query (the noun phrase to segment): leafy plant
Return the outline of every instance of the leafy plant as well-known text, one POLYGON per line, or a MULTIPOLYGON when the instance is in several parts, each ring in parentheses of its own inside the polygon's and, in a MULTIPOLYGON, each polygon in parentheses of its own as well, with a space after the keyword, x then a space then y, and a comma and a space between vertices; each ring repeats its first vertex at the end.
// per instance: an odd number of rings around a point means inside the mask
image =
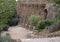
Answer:
POLYGON ((43 30, 45 27, 45 22, 41 20, 41 21, 38 22, 36 30, 39 32, 43 30))
POLYGON ((3 28, 4 31, 8 31, 9 25, 7 25, 5 24, 3 28))
POLYGON ((4 26, 7 25, 8 22, 13 15, 14 17, 14 15, 16 11, 15 12, 16 8, 15 10, 16 0, 0 0, 0 30, 1 30, 6 27, 4 26))
POLYGON ((34 26, 36 26, 40 19, 40 17, 35 15, 31 15, 29 18, 29 23, 34 26))
POLYGON ((10 18, 10 22, 9 20, 7 24, 10 26, 16 26, 17 25, 19 20, 17 19, 19 18, 12 18, 11 20, 10 18))
POLYGON ((53 24, 55 22, 52 20, 47 19, 44 21, 46 26, 49 26, 53 24))
POLYGON ((49 26, 53 24, 53 21, 51 20, 45 19, 47 20, 42 20, 38 22, 36 29, 38 32, 42 31, 44 29, 48 26, 49 26))

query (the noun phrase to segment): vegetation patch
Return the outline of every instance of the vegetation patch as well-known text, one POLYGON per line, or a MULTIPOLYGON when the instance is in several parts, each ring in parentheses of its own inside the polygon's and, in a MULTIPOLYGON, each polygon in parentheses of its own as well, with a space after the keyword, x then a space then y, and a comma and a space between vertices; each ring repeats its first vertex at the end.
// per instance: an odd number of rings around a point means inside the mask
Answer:
POLYGON ((10 25, 13 26, 13 25, 17 25, 18 23, 18 18, 16 14, 16 0, 0 0, 0 30, 7 30, 10 25))

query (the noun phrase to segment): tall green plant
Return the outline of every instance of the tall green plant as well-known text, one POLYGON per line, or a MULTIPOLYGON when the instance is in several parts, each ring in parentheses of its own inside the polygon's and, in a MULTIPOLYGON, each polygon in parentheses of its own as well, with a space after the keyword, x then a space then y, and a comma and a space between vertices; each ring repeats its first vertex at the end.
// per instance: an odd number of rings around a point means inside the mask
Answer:
POLYGON ((4 28, 3 27, 10 19, 15 13, 15 9, 16 1, 14 0, 0 0, 0 29, 4 28))

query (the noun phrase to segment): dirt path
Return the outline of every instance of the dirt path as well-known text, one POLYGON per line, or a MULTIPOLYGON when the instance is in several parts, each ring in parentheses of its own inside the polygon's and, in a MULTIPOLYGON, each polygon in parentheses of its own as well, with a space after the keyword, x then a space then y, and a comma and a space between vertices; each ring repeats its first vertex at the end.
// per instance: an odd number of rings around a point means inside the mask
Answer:
POLYGON ((27 35, 33 31, 31 31, 27 30, 22 27, 18 26, 13 26, 12 28, 11 26, 7 32, 4 31, 2 35, 6 34, 8 32, 10 35, 12 39, 27 39, 27 35))

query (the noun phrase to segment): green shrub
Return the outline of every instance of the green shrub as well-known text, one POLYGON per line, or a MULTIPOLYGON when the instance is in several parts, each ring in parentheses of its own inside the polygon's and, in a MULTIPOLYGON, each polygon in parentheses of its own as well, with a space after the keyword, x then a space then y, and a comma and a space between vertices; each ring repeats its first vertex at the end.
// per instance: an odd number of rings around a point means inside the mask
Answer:
POLYGON ((34 26, 36 26, 38 22, 40 19, 40 17, 35 15, 31 15, 29 18, 29 23, 34 26))
POLYGON ((52 20, 47 19, 44 21, 46 26, 49 26, 53 24, 55 22, 52 20))
POLYGON ((3 28, 4 31, 8 31, 9 27, 9 25, 5 25, 3 28))
POLYGON ((37 28, 34 28, 39 32, 46 28, 48 26, 52 25, 54 22, 55 21, 47 19, 45 20, 41 20, 39 16, 33 15, 32 14, 29 18, 29 23, 37 28))
POLYGON ((41 31, 45 28, 45 22, 43 21, 39 21, 37 25, 36 31, 37 29, 39 33, 41 31))
POLYGON ((17 19, 19 18, 12 18, 12 20, 11 18, 9 22, 8 20, 8 25, 11 26, 16 26, 17 25, 19 20, 17 19))
POLYGON ((7 31, 9 27, 7 24, 2 24, 0 27, 0 31, 5 30, 3 31, 7 31))
POLYGON ((38 22, 36 30, 40 32, 41 31, 47 27, 48 26, 52 25, 53 23, 53 21, 51 20, 45 19, 47 20, 42 20, 38 22))

